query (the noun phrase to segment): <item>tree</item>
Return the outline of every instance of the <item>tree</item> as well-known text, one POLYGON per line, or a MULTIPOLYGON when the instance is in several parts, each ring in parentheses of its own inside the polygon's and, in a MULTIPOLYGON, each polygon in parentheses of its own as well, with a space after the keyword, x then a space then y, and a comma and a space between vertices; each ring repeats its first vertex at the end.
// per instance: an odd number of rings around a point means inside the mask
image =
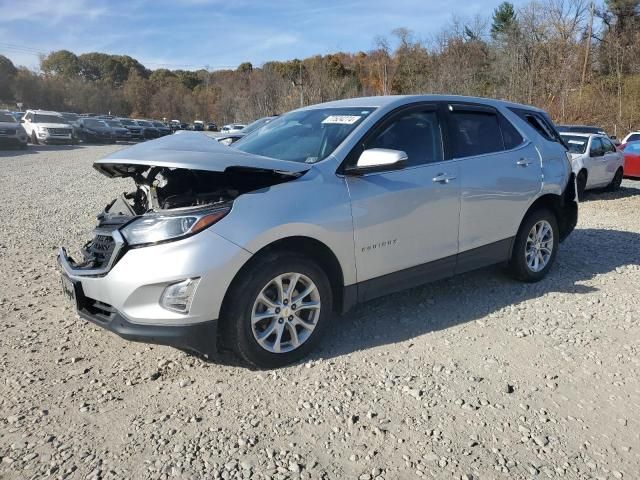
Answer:
POLYGON ((498 6, 494 11, 492 19, 491 34, 494 39, 511 32, 517 24, 517 19, 514 6, 512 3, 505 1, 498 6))
POLYGON ((12 97, 11 86, 15 76, 17 73, 17 69, 13 64, 10 59, 0 54, 0 101, 9 101, 12 97))
POLYGON ((47 75, 58 75, 67 78, 71 78, 80 74, 81 68, 81 64, 79 58, 73 53, 67 50, 61 50, 52 52, 41 60, 40 65, 41 70, 47 75))

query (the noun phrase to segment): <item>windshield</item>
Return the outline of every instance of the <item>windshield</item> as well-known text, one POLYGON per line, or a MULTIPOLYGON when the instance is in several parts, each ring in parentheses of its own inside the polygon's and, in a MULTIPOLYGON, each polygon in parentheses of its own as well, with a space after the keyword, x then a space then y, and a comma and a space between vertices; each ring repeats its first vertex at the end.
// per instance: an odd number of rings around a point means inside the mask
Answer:
POLYGON ((582 154, 586 152, 587 145, 588 141, 588 137, 561 134, 562 137, 569 148, 570 153, 582 154))
POLYGON ((242 129, 242 133, 248 134, 256 130, 270 122, 277 117, 266 117, 257 120, 251 123, 242 129))
POLYGON ((1 112, 0 113, 0 122, 12 123, 16 123, 16 119, 11 115, 7 113, 1 112))
POLYGON ((128 119, 122 119, 121 118, 120 123, 124 125, 135 126, 136 124, 136 122, 132 120, 128 119))
POLYGON ((102 121, 98 120, 94 120, 90 119, 92 120, 84 120, 84 125, 91 128, 103 128, 108 126, 102 121))
POLYGON ((153 125, 150 122, 142 120, 137 120, 137 123, 142 126, 149 127, 153 125))
POLYGON ((66 124, 67 122, 63 117, 55 115, 35 114, 34 117, 33 123, 49 123, 66 124))
POLYGON ((79 119, 79 115, 78 115, 74 113, 62 113, 63 118, 64 118, 69 121, 75 121, 79 119))
POLYGON ((161 122, 157 121, 153 121, 155 122, 152 122, 154 126, 163 128, 166 126, 161 122))
POLYGON ((626 140, 626 142, 632 142, 640 140, 640 134, 631 134, 626 140))
POLYGON ((357 126, 375 109, 372 108, 323 108, 290 112, 274 120, 263 127, 244 137, 234 144, 234 148, 245 152, 278 159, 306 163, 315 163, 328 157, 357 126))
POLYGON ((104 121, 111 127, 122 127, 122 125, 119 121, 113 120, 106 120, 108 121, 104 121))

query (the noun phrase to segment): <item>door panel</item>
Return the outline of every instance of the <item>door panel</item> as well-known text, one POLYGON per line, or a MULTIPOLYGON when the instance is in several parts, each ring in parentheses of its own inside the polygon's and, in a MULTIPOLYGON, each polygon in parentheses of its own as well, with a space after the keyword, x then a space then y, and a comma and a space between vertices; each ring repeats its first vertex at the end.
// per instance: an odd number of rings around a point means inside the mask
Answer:
POLYGON ((517 149, 468 158, 460 160, 461 184, 460 251, 465 251, 515 236, 522 220, 532 200, 541 189, 542 173, 540 157, 533 144, 529 143, 517 149))
POLYGON ((454 156, 459 156, 459 168, 461 176, 461 202, 459 244, 459 251, 463 252, 514 237, 533 198, 540 192, 542 184, 542 166, 540 156, 534 145, 526 140, 507 118, 495 109, 486 107, 480 108, 472 104, 451 104, 446 115, 454 156))
MULTIPOLYGON (((360 177, 346 177, 352 204, 357 275, 359 282, 447 257, 456 255, 458 248, 459 204, 459 171, 457 162, 446 161, 438 163, 422 165, 401 170, 368 175, 360 177), (446 182, 438 182, 433 179, 443 174, 454 178, 446 182)), ((445 273, 452 274, 455 263, 453 258, 445 273)))

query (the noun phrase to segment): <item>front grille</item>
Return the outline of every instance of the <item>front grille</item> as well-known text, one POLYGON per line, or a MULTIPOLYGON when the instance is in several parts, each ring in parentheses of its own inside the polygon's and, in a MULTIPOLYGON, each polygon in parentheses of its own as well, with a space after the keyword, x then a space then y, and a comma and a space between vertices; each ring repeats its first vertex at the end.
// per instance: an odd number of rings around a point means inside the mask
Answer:
POLYGON ((107 265, 113 253, 116 244, 112 236, 98 233, 87 245, 85 249, 87 254, 87 257, 91 259, 93 264, 91 268, 99 268, 107 265))
POLYGON ((61 128, 47 128, 48 132, 53 135, 70 135, 72 131, 71 129, 61 128))
POLYGON ((16 133, 16 129, 0 129, 0 135, 15 135, 16 133))

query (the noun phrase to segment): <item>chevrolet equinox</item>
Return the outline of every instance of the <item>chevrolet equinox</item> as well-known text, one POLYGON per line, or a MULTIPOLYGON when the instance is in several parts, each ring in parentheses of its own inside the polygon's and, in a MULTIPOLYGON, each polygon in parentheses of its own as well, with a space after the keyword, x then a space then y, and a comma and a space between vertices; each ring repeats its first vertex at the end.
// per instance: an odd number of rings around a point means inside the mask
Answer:
POLYGON ((113 200, 99 216, 93 239, 86 243, 74 260, 63 247, 58 254, 64 292, 72 299, 80 316, 129 340, 161 344, 209 355, 217 348, 233 349, 248 365, 269 369, 299 360, 317 345, 333 316, 365 300, 493 264, 505 263, 515 278, 529 283, 541 280, 551 268, 560 244, 576 226, 578 208, 570 158, 561 138, 546 112, 532 107, 487 99, 450 96, 387 96, 337 101, 303 108, 281 116, 228 147, 201 133, 187 131, 115 152, 93 164, 106 177, 129 177, 137 188, 113 200))

